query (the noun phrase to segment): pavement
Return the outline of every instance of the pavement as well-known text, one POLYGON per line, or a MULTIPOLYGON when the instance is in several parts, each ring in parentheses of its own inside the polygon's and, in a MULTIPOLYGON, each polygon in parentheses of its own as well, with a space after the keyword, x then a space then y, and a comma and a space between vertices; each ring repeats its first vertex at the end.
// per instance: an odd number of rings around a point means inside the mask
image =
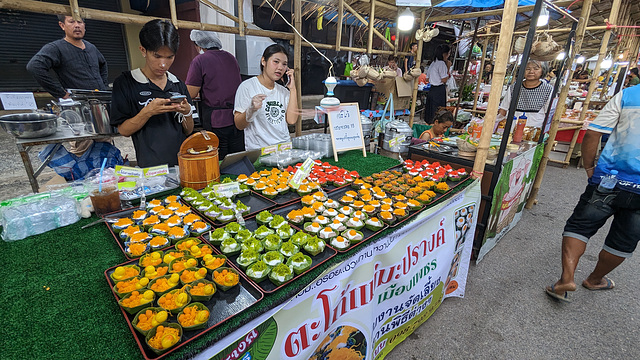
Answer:
POLYGON ((583 169, 548 166, 536 205, 531 210, 525 210, 521 221, 484 258, 481 262, 470 267, 465 298, 447 298, 430 318, 388 355, 387 359, 419 360, 434 359, 640 359, 640 304, 637 297, 640 284, 640 260, 637 255, 625 261, 608 275, 616 284, 616 289, 604 291, 590 291, 580 286, 595 265, 610 222, 591 239, 576 271, 577 292, 569 293, 572 303, 558 303, 545 294, 544 287, 553 284, 560 276, 561 235, 564 225, 586 184, 586 176, 583 169))

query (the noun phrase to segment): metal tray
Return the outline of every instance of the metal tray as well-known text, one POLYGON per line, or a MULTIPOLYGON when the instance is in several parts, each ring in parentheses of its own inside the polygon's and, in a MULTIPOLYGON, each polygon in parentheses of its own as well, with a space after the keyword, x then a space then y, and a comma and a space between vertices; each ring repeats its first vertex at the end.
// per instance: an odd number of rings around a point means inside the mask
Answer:
MULTIPOLYGON (((268 278, 258 283, 247 277, 247 280, 259 288, 266 293, 272 293, 303 275, 336 255, 337 251, 332 247, 327 244, 324 251, 320 254, 312 256, 304 252, 312 258, 312 265, 310 269, 303 273, 295 276, 289 281, 279 286, 277 286, 271 282, 268 278)), ((227 256, 229 263, 241 273, 246 276, 245 272, 239 266, 236 261, 240 254, 227 256)), ((254 218, 245 221, 245 227, 249 230, 253 232, 260 226, 254 218)), ((223 254, 218 247, 211 245, 214 250, 221 254, 223 254)), ((294 225, 290 224, 292 228, 298 231, 302 231, 294 225)), ((208 240, 208 234, 206 234, 202 237, 208 240)))
MULTIPOLYGON (((262 299, 264 295, 256 286, 245 277, 244 273, 240 272, 239 284, 227 291, 222 291, 217 289, 212 298, 207 302, 202 302, 209 310, 211 314, 206 328, 197 330, 187 331, 183 331, 182 341, 175 347, 163 354, 158 355, 151 350, 147 345, 145 341, 145 336, 136 331, 132 323, 135 316, 127 313, 124 309, 120 308, 141 352, 145 359, 150 360, 160 359, 178 349, 250 307, 262 299)), ((111 289, 113 288, 114 284, 110 277, 117 266, 137 264, 137 259, 107 269, 104 274, 111 289)), ((169 322, 177 322, 177 316, 170 316, 169 322)), ((111 290, 117 302, 120 298, 111 290)), ((212 280, 209 273, 205 279, 212 280)), ((151 306, 157 306, 157 299, 155 302, 151 306)))
MULTIPOLYGON (((384 223, 386 224, 379 230, 375 232, 370 230, 365 227, 359 230, 363 235, 363 240, 352 246, 346 249, 340 249, 334 248, 337 252, 342 253, 347 252, 360 245, 366 242, 376 235, 388 228, 388 224, 384 223)), ((286 218, 286 215, 292 210, 299 209, 303 208, 301 203, 295 203, 285 206, 281 207, 271 211, 273 215, 274 214, 280 215, 286 218)), ((347 191, 351 188, 341 188, 341 190, 331 194, 328 198, 336 199, 332 196, 335 194, 339 198, 347 191)), ((291 225, 297 228, 301 231, 306 232, 297 225, 291 225)))
MULTIPOLYGON (((275 196, 271 201, 275 202, 278 206, 282 206, 290 204, 300 200, 301 196, 293 189, 290 189, 287 193, 280 195, 275 196)), ((321 188, 327 194, 349 186, 351 184, 346 184, 342 186, 338 187, 335 186, 331 183, 321 188)), ((259 194, 252 190, 252 193, 258 194, 260 197, 264 195, 259 194)))
MULTIPOLYGON (((245 218, 249 218, 253 217, 261 211, 270 209, 278 205, 274 201, 254 192, 250 192, 249 195, 241 197, 236 197, 234 201, 240 200, 241 202, 250 207, 250 212, 245 218)), ((227 223, 222 223, 218 221, 213 221, 203 213, 198 210, 192 205, 188 203, 188 202, 181 198, 180 200, 185 204, 191 207, 194 213, 198 215, 203 218, 203 220, 209 223, 214 227, 218 228, 223 227, 227 223)))

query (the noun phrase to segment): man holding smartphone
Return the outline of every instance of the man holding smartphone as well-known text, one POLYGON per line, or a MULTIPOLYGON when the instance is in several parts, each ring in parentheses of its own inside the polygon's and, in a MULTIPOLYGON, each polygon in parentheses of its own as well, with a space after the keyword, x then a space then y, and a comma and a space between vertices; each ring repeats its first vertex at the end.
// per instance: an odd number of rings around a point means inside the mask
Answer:
POLYGON ((135 147, 137 164, 141 167, 148 167, 166 164, 173 166, 178 164, 178 153, 183 142, 193 129, 191 101, 185 84, 168 70, 174 61, 179 41, 177 29, 168 21, 152 20, 143 26, 139 36, 141 44, 140 49, 145 60, 144 67, 125 72, 114 81, 112 97, 111 116, 111 126, 118 126, 118 131, 124 136, 131 136, 135 147))

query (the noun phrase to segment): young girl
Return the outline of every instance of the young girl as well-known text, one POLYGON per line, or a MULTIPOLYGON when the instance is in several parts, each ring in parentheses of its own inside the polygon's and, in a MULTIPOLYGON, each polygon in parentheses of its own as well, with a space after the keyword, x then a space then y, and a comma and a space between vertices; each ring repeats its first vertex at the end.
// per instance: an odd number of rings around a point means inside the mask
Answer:
POLYGON ((147 167, 165 164, 172 166, 178 163, 177 155, 182 143, 193 130, 193 123, 190 97, 185 84, 168 71, 174 61, 179 42, 178 30, 167 20, 163 21, 158 19, 150 21, 143 26, 139 33, 140 49, 145 60, 145 67, 124 72, 114 81, 111 108, 111 126, 117 126, 120 134, 124 136, 131 136, 135 148, 137 162, 140 167, 147 167), (172 101, 170 98, 179 95, 183 98, 172 101))
POLYGON ((293 69, 288 68, 288 54, 282 46, 274 44, 266 48, 261 59, 261 69, 262 73, 241 83, 236 93, 234 111, 234 121, 238 129, 244 130, 245 144, 246 150, 252 150, 279 143, 290 141, 288 126, 296 123, 299 114, 293 69), (277 83, 286 74, 288 78, 288 92, 285 87, 277 83))
POLYGON ((429 141, 433 139, 441 137, 445 134, 446 130, 452 126, 454 121, 453 115, 450 111, 443 108, 439 108, 434 117, 434 121, 433 126, 429 129, 423 132, 420 136, 421 140, 429 141))

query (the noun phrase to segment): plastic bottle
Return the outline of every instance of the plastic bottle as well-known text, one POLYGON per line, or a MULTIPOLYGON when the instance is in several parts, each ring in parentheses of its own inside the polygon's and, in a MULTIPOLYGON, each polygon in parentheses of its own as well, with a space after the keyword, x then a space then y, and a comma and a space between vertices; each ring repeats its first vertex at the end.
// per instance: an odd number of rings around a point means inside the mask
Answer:
POLYGON ((607 193, 612 191, 615 187, 617 183, 617 177, 618 171, 616 170, 611 170, 610 174, 602 177, 599 185, 598 188, 599 191, 607 193))
POLYGON ((518 118, 516 127, 513 136, 513 142, 516 143, 520 143, 522 140, 524 132, 524 129, 526 125, 527 119, 526 115, 524 113, 518 118))

